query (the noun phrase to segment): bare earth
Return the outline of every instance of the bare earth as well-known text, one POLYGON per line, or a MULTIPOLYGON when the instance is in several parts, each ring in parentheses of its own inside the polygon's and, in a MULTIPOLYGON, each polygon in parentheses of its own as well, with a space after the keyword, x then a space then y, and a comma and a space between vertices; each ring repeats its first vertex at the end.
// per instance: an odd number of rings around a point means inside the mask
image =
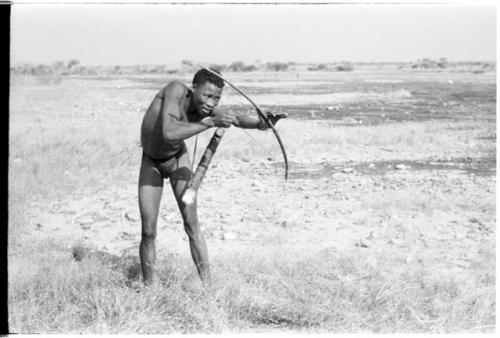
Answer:
MULTIPOLYGON (((483 271, 495 269, 496 101, 495 74, 443 73, 416 74, 400 72, 371 71, 367 73, 300 74, 271 75, 225 74, 259 103, 271 110, 289 112, 290 117, 277 124, 290 160, 289 180, 285 182, 283 160, 272 132, 248 131, 253 139, 240 130, 231 127, 225 135, 199 192, 199 217, 206 237, 211 259, 216 263, 241 254, 254 257, 282 255, 302 259, 320 254, 326 250, 339 256, 356 256, 388 277, 408 269, 425 271, 425 278, 452 279, 460 288, 474 290, 480 283, 494 286, 494 280, 485 281, 483 271)), ((10 157, 11 195, 29 204, 28 213, 9 247, 13 275, 23 269, 21 253, 30 243, 56 240, 70 251, 77 245, 119 256, 137 256, 140 237, 140 219, 137 200, 137 184, 141 150, 138 146, 140 122, 150 100, 169 78, 151 78, 83 79, 69 78, 57 83, 43 83, 31 78, 13 78, 10 131, 10 157), (23 186, 38 183, 43 187, 32 190, 23 186), (74 153, 77 144, 82 144, 81 153, 74 153), (31 171, 22 175, 16 180, 16 172, 31 171), (35 165, 39 173, 31 173, 35 165)), ((157 247, 159 264, 169 260, 190 259, 189 246, 170 187, 166 181, 159 217, 157 247)), ((236 111, 252 114, 250 107, 228 87, 223 104, 236 111)), ((196 159, 200 158, 213 130, 201 134, 196 159)), ((191 153, 194 145, 192 139, 187 142, 191 153)), ((217 280, 218 265, 214 264, 214 275, 217 280)), ((180 78, 189 84, 189 76, 180 78)))

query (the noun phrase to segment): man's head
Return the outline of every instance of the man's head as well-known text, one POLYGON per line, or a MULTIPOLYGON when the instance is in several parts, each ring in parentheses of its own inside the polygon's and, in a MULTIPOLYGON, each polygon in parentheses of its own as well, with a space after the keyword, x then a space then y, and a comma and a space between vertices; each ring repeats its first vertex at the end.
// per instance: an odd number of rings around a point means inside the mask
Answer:
MULTIPOLYGON (((224 81, 217 76, 204 69, 200 69, 195 75, 192 83, 194 102, 196 109, 200 114, 210 114, 214 108, 218 105, 224 85, 224 81)), ((213 71, 220 73, 214 70, 213 71)))

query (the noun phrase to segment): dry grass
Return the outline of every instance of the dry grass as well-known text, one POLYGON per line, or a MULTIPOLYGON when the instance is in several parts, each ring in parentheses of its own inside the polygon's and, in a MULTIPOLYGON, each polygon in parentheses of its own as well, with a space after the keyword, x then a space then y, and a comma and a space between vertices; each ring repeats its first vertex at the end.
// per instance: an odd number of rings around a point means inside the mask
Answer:
MULTIPOLYGON (((117 258, 113 263, 108 259, 95 257, 75 262, 68 251, 52 243, 46 243, 41 247, 36 247, 37 255, 25 256, 10 267, 10 326, 12 332, 25 333, 213 333, 255 330, 265 326, 320 332, 461 332, 490 332, 494 322, 495 293, 490 284, 495 278, 494 271, 483 271, 476 276, 478 280, 465 285, 451 277, 443 279, 434 277, 425 269, 410 265, 400 265, 388 273, 380 266, 370 264, 361 251, 356 255, 343 255, 332 249, 323 250, 312 256, 283 255, 284 247, 250 256, 236 255, 230 260, 215 260, 212 267, 217 277, 212 288, 204 290, 189 282, 193 277, 189 262, 176 259, 158 264, 161 284, 150 288, 142 288, 131 271, 137 267, 137 262, 126 258, 117 258)), ((493 252, 485 252, 481 259, 482 264, 490 264, 494 257, 493 252)), ((378 256, 376 260, 386 267, 388 257, 378 256)))

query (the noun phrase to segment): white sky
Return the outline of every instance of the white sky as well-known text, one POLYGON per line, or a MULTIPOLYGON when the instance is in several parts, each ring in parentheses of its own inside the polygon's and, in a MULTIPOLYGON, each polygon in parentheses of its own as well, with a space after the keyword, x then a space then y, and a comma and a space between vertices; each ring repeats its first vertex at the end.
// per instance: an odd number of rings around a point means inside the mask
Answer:
POLYGON ((490 5, 261 5, 34 5, 15 4, 12 8, 11 27, 11 60, 13 64, 21 62, 50 62, 75 58, 86 64, 176 64, 185 59, 206 62, 226 63, 238 60, 249 62, 259 59, 265 61, 330 62, 343 60, 354 61, 412 61, 417 59, 446 57, 451 60, 496 60, 496 8, 490 5))

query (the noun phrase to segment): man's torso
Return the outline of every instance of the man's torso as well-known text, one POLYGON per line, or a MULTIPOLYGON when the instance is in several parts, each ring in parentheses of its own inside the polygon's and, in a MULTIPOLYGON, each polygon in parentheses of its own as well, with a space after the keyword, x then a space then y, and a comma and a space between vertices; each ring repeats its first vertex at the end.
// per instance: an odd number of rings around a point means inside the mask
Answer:
MULTIPOLYGON (((141 127, 141 144, 143 149, 146 154, 155 159, 167 159, 171 158, 181 151, 185 145, 183 140, 169 141, 165 141, 162 134, 162 121, 161 117, 163 105, 165 104, 165 92, 169 88, 165 87, 157 93, 146 112, 141 127)), ((179 116, 174 116, 177 120, 185 122, 195 122, 200 120, 199 114, 188 114, 189 103, 192 92, 187 86, 183 85, 185 88, 184 94, 180 102, 179 116)))

